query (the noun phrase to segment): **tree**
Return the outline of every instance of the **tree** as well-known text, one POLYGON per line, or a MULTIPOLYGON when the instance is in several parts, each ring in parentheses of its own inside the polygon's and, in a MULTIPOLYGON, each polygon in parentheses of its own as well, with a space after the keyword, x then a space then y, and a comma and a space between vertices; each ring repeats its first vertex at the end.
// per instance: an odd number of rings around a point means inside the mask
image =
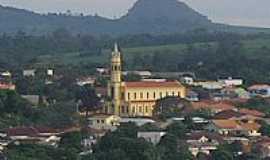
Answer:
POLYGON ((184 138, 188 130, 187 129, 187 128, 183 123, 179 122, 175 122, 173 123, 169 126, 167 128, 167 133, 170 134, 171 134, 181 139, 184 138))
POLYGON ((263 121, 261 121, 261 127, 259 132, 263 134, 265 136, 270 136, 270 125, 263 121))
POLYGON ((184 114, 184 110, 187 108, 191 108, 191 106, 190 102, 184 99, 182 99, 178 97, 168 97, 161 99, 157 101, 156 105, 153 112, 154 116, 161 119, 164 119, 172 117, 176 117, 183 116, 184 114))
POLYGON ((192 156, 188 149, 187 145, 175 135, 168 133, 161 139, 161 140, 158 146, 160 149, 161 154, 162 152, 162 159, 173 160, 191 160, 192 158, 192 156))
POLYGON ((240 144, 238 143, 234 143, 236 144, 224 144, 219 146, 217 150, 213 151, 212 155, 211 153, 211 158, 214 160, 232 160, 234 159, 234 155, 237 155, 240 150, 242 150, 242 148, 240 144))
POLYGON ((19 145, 10 144, 5 151, 5 155, 6 155, 8 159, 13 160, 32 160, 36 159, 43 160, 49 160, 60 159, 60 157, 58 157, 58 151, 56 148, 48 146, 31 144, 22 144, 18 146, 19 145))
POLYGON ((128 124, 121 125, 117 130, 113 132, 109 132, 104 136, 103 136, 94 148, 94 157, 99 160, 100 159, 111 159, 110 156, 114 156, 114 159, 119 158, 125 160, 140 160, 145 159, 143 160, 148 160, 150 152, 148 155, 147 151, 153 151, 153 145, 143 139, 137 139, 137 135, 138 127, 133 123, 126 123, 128 124), (115 154, 118 153, 119 155, 115 154), (112 154, 114 155, 109 155, 112 154))
POLYGON ((233 156, 230 152, 223 150, 216 150, 218 151, 213 151, 212 156, 212 160, 233 160, 233 156))
POLYGON ((148 124, 143 124, 145 125, 141 126, 139 130, 142 131, 150 132, 153 131, 161 131, 163 130, 156 125, 151 123, 146 123, 148 124))
POLYGON ((69 148, 73 148, 78 151, 80 151, 82 147, 81 144, 82 137, 82 133, 80 132, 69 132, 71 133, 67 133, 62 136, 59 145, 60 148, 64 148, 68 149, 69 148))
POLYGON ((136 81, 140 81, 142 78, 140 75, 136 74, 129 73, 125 76, 124 77, 124 81, 131 82, 136 81))
POLYGON ((81 87, 78 93, 77 98, 78 99, 79 99, 82 101, 82 105, 80 106, 80 110, 86 112, 86 117, 88 117, 90 111, 95 111, 99 109, 100 109, 100 99, 97 95, 94 89, 90 85, 86 85, 82 87, 81 87))

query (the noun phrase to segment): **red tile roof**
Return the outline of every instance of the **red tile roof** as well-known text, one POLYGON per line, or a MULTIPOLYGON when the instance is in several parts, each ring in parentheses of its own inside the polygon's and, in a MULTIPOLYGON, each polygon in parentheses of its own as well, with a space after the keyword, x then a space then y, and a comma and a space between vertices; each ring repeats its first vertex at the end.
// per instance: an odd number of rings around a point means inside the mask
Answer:
POLYGON ((238 123, 234 120, 213 120, 213 122, 217 127, 225 129, 238 129, 239 127, 238 123))
POLYGON ((232 104, 226 102, 218 101, 220 102, 212 101, 202 101, 200 102, 194 102, 192 103, 192 107, 196 110, 201 109, 205 109, 216 110, 220 112, 223 111, 227 110, 231 110, 235 109, 235 106, 232 104))
POLYGON ((262 89, 269 88, 270 86, 269 84, 256 84, 251 86, 247 89, 249 90, 253 90, 262 89))
POLYGON ((234 120, 213 120, 214 125, 218 127, 219 128, 225 129, 229 129, 246 130, 259 130, 261 126, 260 124, 254 122, 252 123, 245 123, 234 120))
POLYGON ((43 133, 57 133, 60 132, 56 129, 51 128, 47 127, 35 127, 35 128, 38 132, 42 134, 43 133))
POLYGON ((233 110, 226 110, 221 112, 220 112, 215 115, 214 118, 215 119, 226 119, 237 118, 243 116, 244 114, 237 112, 233 110))
POLYGON ((240 123, 242 129, 247 130, 259 130, 261 127, 261 125, 257 123, 253 122, 255 123, 240 123))
POLYGON ((246 109, 242 108, 244 109, 240 109, 239 112, 243 114, 251 115, 257 117, 264 117, 265 115, 265 114, 261 112, 256 110, 246 109))
POLYGON ((150 82, 146 81, 141 81, 137 82, 125 82, 125 87, 130 88, 146 88, 161 87, 173 88, 174 87, 179 87, 183 86, 177 81, 170 81, 162 82, 148 81, 150 82))
POLYGON ((198 132, 193 132, 189 134, 186 135, 188 136, 187 139, 190 140, 199 140, 203 137, 205 137, 209 139, 214 139, 220 141, 218 142, 222 142, 223 140, 222 136, 218 135, 220 134, 203 131, 200 131, 198 132))
POLYGON ((6 130, 7 135, 10 136, 29 136, 34 137, 32 136, 37 136, 39 133, 37 129, 33 127, 18 127, 14 128, 11 128, 6 130))
POLYGON ((6 132, 8 136, 28 136, 33 137, 41 135, 39 134, 50 133, 57 133, 59 132, 55 129, 50 128, 46 127, 17 127, 13 128, 10 128, 5 130, 5 132, 6 132))

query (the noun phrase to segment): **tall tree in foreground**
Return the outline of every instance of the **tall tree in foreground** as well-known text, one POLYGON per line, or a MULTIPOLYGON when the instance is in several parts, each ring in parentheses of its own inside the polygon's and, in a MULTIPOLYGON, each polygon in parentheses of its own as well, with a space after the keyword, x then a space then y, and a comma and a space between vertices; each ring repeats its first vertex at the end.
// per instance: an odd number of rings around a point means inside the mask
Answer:
POLYGON ((81 103, 80 109, 81 111, 85 111, 86 113, 86 118, 88 117, 90 112, 92 111, 96 111, 96 110, 100 109, 101 104, 100 103, 100 99, 97 95, 94 89, 94 88, 89 85, 84 85, 86 86, 81 87, 77 96, 77 99, 81 100, 82 104, 81 103))

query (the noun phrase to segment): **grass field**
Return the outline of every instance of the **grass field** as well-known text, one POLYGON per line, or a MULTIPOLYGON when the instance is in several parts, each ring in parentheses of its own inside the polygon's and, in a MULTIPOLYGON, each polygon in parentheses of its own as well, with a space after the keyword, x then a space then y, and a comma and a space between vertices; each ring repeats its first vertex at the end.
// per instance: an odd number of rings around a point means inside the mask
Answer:
MULTIPOLYGON (((109 58, 112 50, 106 49, 104 50, 103 50, 101 55, 83 55, 79 53, 70 53, 55 55, 49 55, 41 56, 37 58, 37 65, 49 65, 53 64, 72 65, 77 65, 91 63, 104 64, 108 64, 109 58)), ((175 44, 173 45, 151 46, 144 47, 128 48, 122 48, 123 58, 124 56, 124 61, 127 63, 131 62, 134 56, 138 55, 142 56, 146 55, 148 56, 152 56, 156 53, 163 53, 165 54, 169 52, 171 53, 175 53, 176 56, 180 56, 184 53, 188 46, 185 44, 175 44)), ((242 43, 244 47, 244 54, 256 56, 256 54, 254 55, 258 49, 262 48, 263 47, 269 47, 270 49, 270 39, 256 39, 254 40, 250 40, 242 41, 242 43)), ((212 46, 217 44, 213 42, 214 43, 199 43, 193 44, 194 46, 199 47, 205 47, 206 45, 210 45, 212 46)))

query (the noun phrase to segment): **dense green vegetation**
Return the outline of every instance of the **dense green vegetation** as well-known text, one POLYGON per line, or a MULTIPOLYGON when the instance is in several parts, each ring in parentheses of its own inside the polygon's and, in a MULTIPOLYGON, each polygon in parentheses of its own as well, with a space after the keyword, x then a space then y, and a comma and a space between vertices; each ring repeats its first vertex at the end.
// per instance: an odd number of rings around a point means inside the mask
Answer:
MULTIPOLYGON (((149 126, 141 129, 133 124, 129 123, 124 125, 121 125, 117 131, 110 133, 108 133, 103 137, 101 139, 95 147, 93 155, 89 156, 88 159, 95 159, 99 160, 106 159, 116 160, 120 159, 131 160, 161 160, 163 159, 174 160, 178 159, 179 160, 183 159, 184 160, 192 159, 190 154, 187 149, 187 146, 183 143, 182 143, 181 139, 186 132, 184 124, 174 124, 168 128, 168 135, 163 138, 160 143, 156 146, 148 142, 143 139, 137 139, 137 131, 142 130, 146 131, 146 128, 149 128, 149 126)), ((87 157, 84 158, 87 159, 87 157)))
POLYGON ((79 158, 78 154, 82 151, 81 148, 81 141, 83 137, 82 133, 78 132, 71 132, 73 133, 68 133, 62 136, 62 138, 58 147, 57 148, 50 146, 41 145, 35 144, 22 144, 19 146, 15 144, 10 144, 5 152, 5 154, 9 160, 75 160, 79 158))
POLYGON ((156 146, 141 138, 137 138, 137 131, 157 131, 162 129, 147 124, 141 127, 136 126, 134 123, 128 123, 121 125, 115 132, 109 132, 94 145, 93 154, 80 155, 83 151, 80 141, 88 136, 83 132, 73 132, 63 135, 58 148, 40 145, 28 144, 23 144, 19 147, 14 144, 9 145, 5 153, 10 160, 33 160, 37 159, 42 160, 85 160, 166 160, 205 160, 209 159, 218 160, 239 160, 246 159, 255 160, 257 156, 255 151, 249 154, 243 154, 239 156, 238 152, 242 150, 242 145, 236 142, 232 144, 228 144, 226 143, 221 145, 210 155, 205 155, 200 153, 195 159, 188 150, 188 146, 185 142, 186 137, 186 133, 190 132, 186 125, 178 122, 175 122, 169 126, 165 130, 167 133, 156 146))
MULTIPOLYGON (((143 43, 142 39, 148 39, 143 35, 137 37, 126 42, 123 41, 123 47, 122 49, 124 61, 124 68, 130 70, 168 71, 172 71, 183 72, 187 71, 194 72, 200 79, 214 79, 227 76, 240 77, 246 79, 247 84, 259 82, 269 82, 269 62, 270 56, 268 55, 270 50, 267 44, 269 43, 270 39, 267 35, 242 36, 231 34, 222 33, 215 35, 216 34, 206 33, 201 34, 206 38, 193 36, 193 41, 182 35, 165 37, 163 40, 169 38, 168 42, 164 43, 157 37, 153 37, 152 43, 143 43), (177 40, 178 36, 183 38, 177 40)), ((66 67, 74 68, 73 71, 77 73, 93 73, 93 68, 99 66, 108 66, 109 62, 109 58, 111 50, 106 48, 112 46, 114 39, 110 39, 107 41, 100 40, 88 41, 97 44, 92 46, 93 49, 101 52, 87 53, 86 52, 89 48, 82 47, 80 50, 78 46, 70 49, 70 52, 65 54, 65 49, 62 54, 46 54, 38 56, 32 60, 28 60, 26 64, 37 67, 52 66, 60 69, 66 67), (101 50, 100 48, 105 48, 101 50)), ((125 39, 123 36, 120 41, 125 39)), ((62 50, 60 46, 59 50, 62 50)))
POLYGON ((75 77, 81 75, 93 74, 96 67, 109 65, 110 48, 116 40, 121 43, 124 61, 124 68, 130 70, 170 71, 184 72, 187 71, 194 72, 200 79, 214 79, 225 76, 241 77, 246 79, 247 83, 264 82, 269 82, 269 67, 270 58, 269 54, 270 50, 268 46, 270 39, 269 35, 264 34, 250 35, 245 36, 236 34, 224 33, 213 33, 202 30, 181 34, 158 36, 144 34, 135 36, 124 36, 120 38, 84 36, 79 35, 75 36, 63 29, 55 31, 52 35, 39 37, 37 36, 30 36, 20 32, 15 36, 10 36, 4 35, 0 36, 0 64, 1 68, 17 70, 23 68, 55 68, 58 74, 73 74, 75 77))
POLYGON ((45 105, 41 105, 38 107, 33 107, 28 101, 24 99, 14 91, 0 91, 0 111, 1 109, 0 128, 4 128, 20 126, 39 126, 62 127, 69 126, 73 124, 79 122, 75 120, 79 120, 76 114, 76 104, 69 101, 63 102, 57 102, 53 104, 45 105))

